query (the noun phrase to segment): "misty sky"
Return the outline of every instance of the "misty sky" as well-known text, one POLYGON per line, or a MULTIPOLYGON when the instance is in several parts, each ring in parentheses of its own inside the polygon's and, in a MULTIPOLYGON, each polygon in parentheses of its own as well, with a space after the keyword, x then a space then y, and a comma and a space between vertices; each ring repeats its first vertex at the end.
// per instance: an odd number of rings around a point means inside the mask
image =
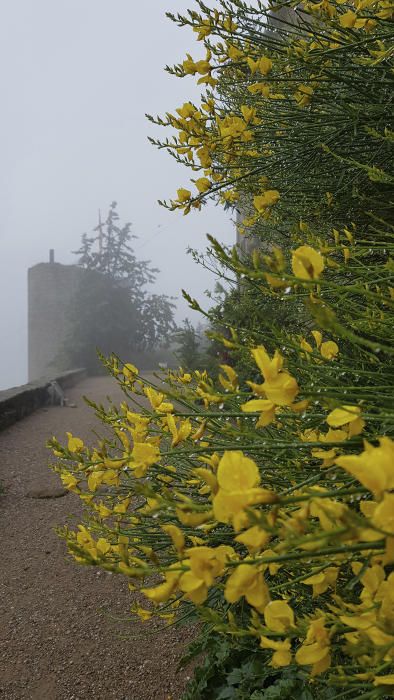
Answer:
MULTIPOLYGON (((205 233, 212 233, 224 242, 231 243, 235 235, 229 216, 218 207, 211 206, 204 211, 186 216, 168 212, 157 204, 157 200, 174 196, 178 187, 187 185, 189 173, 164 152, 156 150, 147 141, 147 134, 157 135, 144 116, 146 112, 156 114, 171 111, 197 94, 193 78, 179 79, 170 76, 163 70, 165 65, 180 62, 189 50, 195 57, 202 57, 202 49, 189 29, 179 29, 164 16, 165 10, 182 11, 194 5, 193 0, 155 0, 149 3, 126 0, 11 0, 2 3, 0 13, 0 64, 2 92, 0 181, 1 197, 0 232, 0 389, 27 382, 27 268, 39 262, 47 261, 49 248, 54 248, 57 262, 68 263, 76 261, 70 252, 79 247, 81 235, 96 226, 99 207, 105 214, 112 199, 117 201, 121 222, 131 221, 139 240, 135 242, 135 249, 141 258, 150 259, 161 271, 155 291, 177 296, 183 286, 201 300, 205 289, 214 287, 214 279, 186 254, 186 247, 205 248, 205 233)), ((179 298, 177 320, 189 316, 196 324, 198 319, 179 298)))

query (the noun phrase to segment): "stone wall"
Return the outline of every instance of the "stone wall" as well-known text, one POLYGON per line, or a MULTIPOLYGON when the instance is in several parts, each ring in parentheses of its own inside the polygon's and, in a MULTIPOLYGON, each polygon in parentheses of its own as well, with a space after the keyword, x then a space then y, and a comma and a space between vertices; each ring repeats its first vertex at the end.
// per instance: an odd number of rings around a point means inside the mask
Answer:
POLYGON ((33 382, 20 386, 8 389, 0 392, 0 431, 28 415, 37 409, 46 405, 52 401, 50 389, 51 382, 56 381, 59 386, 64 390, 82 380, 86 375, 85 369, 77 369, 65 372, 59 375, 47 380, 33 382))

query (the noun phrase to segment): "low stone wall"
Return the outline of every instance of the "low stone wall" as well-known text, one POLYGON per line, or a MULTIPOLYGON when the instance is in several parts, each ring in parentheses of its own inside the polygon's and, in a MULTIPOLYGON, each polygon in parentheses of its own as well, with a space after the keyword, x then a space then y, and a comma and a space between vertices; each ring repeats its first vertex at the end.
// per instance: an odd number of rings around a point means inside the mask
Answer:
POLYGON ((76 384, 86 376, 86 371, 82 368, 65 372, 58 376, 33 382, 20 386, 0 391, 0 431, 28 415, 39 408, 49 404, 51 401, 49 390, 51 382, 56 381, 60 386, 64 390, 76 384))

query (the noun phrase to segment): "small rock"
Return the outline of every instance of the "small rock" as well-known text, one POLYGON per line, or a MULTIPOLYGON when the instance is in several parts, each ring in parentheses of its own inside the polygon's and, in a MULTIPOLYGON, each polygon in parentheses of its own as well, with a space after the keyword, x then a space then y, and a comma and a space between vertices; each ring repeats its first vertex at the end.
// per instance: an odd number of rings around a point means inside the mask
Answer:
POLYGON ((47 487, 40 487, 31 490, 26 493, 26 498, 39 499, 53 499, 62 497, 68 494, 67 490, 61 487, 47 487))

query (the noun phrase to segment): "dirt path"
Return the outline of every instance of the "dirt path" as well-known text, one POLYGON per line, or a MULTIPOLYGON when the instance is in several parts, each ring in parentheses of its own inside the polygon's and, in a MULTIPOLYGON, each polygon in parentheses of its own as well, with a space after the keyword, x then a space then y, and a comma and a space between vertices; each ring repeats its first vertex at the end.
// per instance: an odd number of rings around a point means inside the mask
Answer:
POLYGON ((60 498, 37 499, 26 496, 29 491, 45 486, 58 487, 59 479, 48 470, 49 452, 45 447, 46 440, 54 434, 62 440, 67 430, 87 439, 97 424, 94 415, 81 398, 83 394, 104 402, 109 393, 114 400, 121 396, 111 378, 96 378, 86 380, 67 392, 69 399, 77 404, 76 408, 53 407, 39 411, 0 434, 0 479, 5 487, 5 493, 0 496, 0 698, 7 700, 106 700, 112 698, 119 700, 178 700, 185 682, 185 674, 175 675, 177 662, 186 644, 187 630, 162 630, 158 623, 126 623, 112 620, 109 616, 124 617, 130 606, 130 595, 125 579, 88 567, 76 566, 65 555, 65 546, 52 530, 56 526, 80 517, 79 499, 70 494, 60 498))

